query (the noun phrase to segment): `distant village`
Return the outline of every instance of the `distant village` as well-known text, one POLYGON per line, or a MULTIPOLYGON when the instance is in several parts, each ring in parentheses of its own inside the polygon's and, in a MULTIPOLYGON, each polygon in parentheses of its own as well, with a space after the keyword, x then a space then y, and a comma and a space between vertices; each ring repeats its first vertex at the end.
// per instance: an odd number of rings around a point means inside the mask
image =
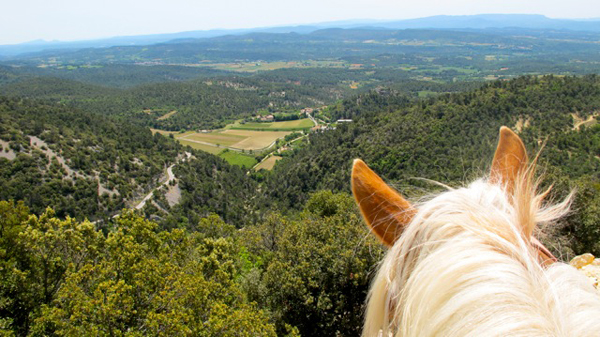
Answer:
MULTIPOLYGON (((311 113, 319 111, 319 109, 311 108, 305 108, 300 110, 300 112, 298 115, 292 114, 285 114, 281 113, 279 114, 275 114, 261 115, 259 114, 253 118, 253 121, 258 122, 273 122, 278 121, 298 119, 308 117, 310 118, 311 113), (277 115, 285 116, 285 118, 276 118, 277 115)), ((327 108, 325 106, 320 109, 327 108)))
MULTIPOLYGON (((315 116, 315 114, 327 108, 327 106, 321 106, 323 107, 314 108, 308 107, 301 109, 299 113, 287 112, 277 112, 266 114, 256 114, 241 121, 240 124, 251 123, 267 123, 274 122, 289 121, 307 118, 311 119, 315 125, 309 129, 312 132, 323 132, 337 129, 336 125, 343 123, 350 123, 354 121, 351 119, 339 119, 334 122, 330 122, 328 116, 315 116)), ((215 130, 203 129, 199 129, 195 132, 202 133, 210 133, 215 130)))
POLYGON ((248 121, 257 122, 273 122, 291 120, 299 119, 304 118, 310 118, 316 125, 309 130, 315 132, 322 132, 336 129, 335 124, 346 123, 351 123, 353 119, 340 119, 333 123, 327 123, 320 119, 321 124, 315 119, 314 114, 327 108, 327 105, 319 108, 312 108, 308 107, 301 109, 299 114, 291 114, 279 113, 264 115, 258 114, 248 121))

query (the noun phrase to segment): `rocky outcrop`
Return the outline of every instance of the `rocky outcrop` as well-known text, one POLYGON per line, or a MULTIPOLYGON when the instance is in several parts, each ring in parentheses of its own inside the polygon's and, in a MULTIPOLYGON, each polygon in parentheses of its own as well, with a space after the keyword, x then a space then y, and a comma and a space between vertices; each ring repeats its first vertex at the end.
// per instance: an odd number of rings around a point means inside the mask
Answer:
POLYGON ((577 256, 571 260, 569 264, 584 273, 593 283, 597 290, 599 288, 600 272, 600 259, 596 259, 592 254, 588 253, 577 256))

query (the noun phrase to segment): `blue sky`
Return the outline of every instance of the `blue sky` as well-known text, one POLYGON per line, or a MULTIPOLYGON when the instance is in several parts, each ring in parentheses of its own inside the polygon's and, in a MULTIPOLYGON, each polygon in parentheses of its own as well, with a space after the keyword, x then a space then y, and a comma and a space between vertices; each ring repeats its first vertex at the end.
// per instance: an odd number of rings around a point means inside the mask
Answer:
POLYGON ((352 19, 379 19, 386 20, 415 18, 436 15, 459 15, 493 13, 510 13, 541 14, 554 18, 600 18, 600 1, 594 0, 411 0, 302 0, 295 1, 277 0, 156 0, 1 0, 0 23, 0 44, 19 43, 38 39, 67 41, 129 35, 137 35, 223 28, 246 28, 352 19))

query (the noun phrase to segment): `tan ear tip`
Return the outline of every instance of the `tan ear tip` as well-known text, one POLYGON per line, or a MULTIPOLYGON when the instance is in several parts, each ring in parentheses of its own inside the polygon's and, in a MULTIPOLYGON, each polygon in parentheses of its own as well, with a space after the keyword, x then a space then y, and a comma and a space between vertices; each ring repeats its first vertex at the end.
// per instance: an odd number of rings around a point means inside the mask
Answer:
POLYGON ((504 137, 518 137, 513 130, 512 131, 509 127, 503 126, 500 129, 500 135, 504 137))
POLYGON ((354 175, 358 170, 362 170, 368 167, 364 161, 363 160, 356 158, 358 159, 354 159, 353 163, 352 174, 354 175))

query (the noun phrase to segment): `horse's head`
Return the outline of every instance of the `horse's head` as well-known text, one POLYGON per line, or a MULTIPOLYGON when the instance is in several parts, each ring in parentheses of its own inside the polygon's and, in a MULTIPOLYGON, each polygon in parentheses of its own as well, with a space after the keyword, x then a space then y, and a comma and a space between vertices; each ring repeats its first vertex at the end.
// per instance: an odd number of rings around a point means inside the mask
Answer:
MULTIPOLYGON (((580 323, 567 324, 558 318, 565 307, 556 291, 557 286, 566 284, 565 275, 571 275, 578 281, 577 274, 563 273, 551 279, 551 275, 565 266, 556 262, 556 258, 532 235, 537 223, 552 221, 567 212, 570 198, 557 205, 541 205, 546 193, 536 194, 536 183, 533 177, 534 165, 529 164, 525 148, 520 138, 508 128, 502 127, 489 176, 460 189, 450 189, 426 202, 413 205, 390 187, 361 160, 355 160, 352 173, 352 190, 364 218, 373 233, 390 248, 371 287, 365 322, 364 336, 395 334, 399 336, 475 335, 538 334, 559 331, 566 327, 573 328, 580 323)), ((585 302, 587 292, 567 291, 571 296, 585 302)), ((600 301, 595 308, 600 310, 600 301)))
MULTIPOLYGON (((372 231, 386 246, 391 247, 409 224, 417 212, 416 208, 411 205, 407 200, 388 185, 360 159, 356 159, 353 164, 352 177, 352 190, 357 203, 366 222, 372 231)), ((504 189, 514 202, 520 202, 519 198, 515 198, 515 192, 528 193, 525 189, 529 188, 532 169, 528 164, 528 158, 524 144, 518 136, 507 127, 501 127, 500 132, 500 138, 492 164, 489 183, 500 186, 504 189)), ((527 221, 520 224, 524 236, 536 250, 542 263, 546 264, 556 262, 556 259, 549 250, 532 235, 535 223, 527 221)))

